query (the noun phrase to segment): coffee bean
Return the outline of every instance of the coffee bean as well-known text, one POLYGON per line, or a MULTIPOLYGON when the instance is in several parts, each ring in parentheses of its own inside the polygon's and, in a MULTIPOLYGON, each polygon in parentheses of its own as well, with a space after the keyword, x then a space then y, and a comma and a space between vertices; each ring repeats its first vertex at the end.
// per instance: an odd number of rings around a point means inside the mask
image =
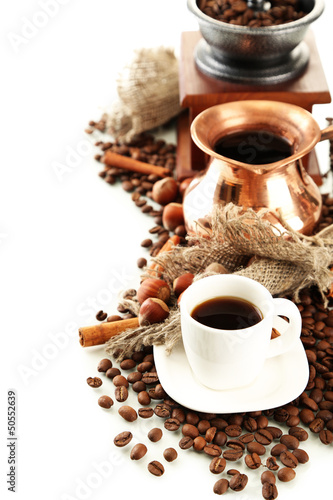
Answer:
POLYGON ((110 360, 105 358, 100 361, 97 367, 97 371, 100 372, 105 372, 109 369, 112 368, 112 363, 110 360))
POLYGON ((149 362, 141 362, 137 367, 137 371, 141 373, 147 372, 151 370, 153 366, 153 363, 149 362))
POLYGON ((115 390, 115 397, 118 402, 123 402, 127 400, 128 396, 128 391, 126 387, 124 386, 117 386, 115 390))
POLYGON ((133 436, 131 432, 127 431, 126 431, 119 433, 114 439, 114 444, 118 447, 123 447, 127 445, 132 439, 133 436))
POLYGON ((221 479, 220 479, 214 484, 213 491, 216 494, 221 495, 225 493, 228 490, 229 486, 229 482, 227 479, 223 478, 221 479))
POLYGON ((184 436, 187 436, 192 438, 193 439, 200 435, 199 434, 198 428, 191 424, 184 424, 182 428, 182 432, 184 436))
POLYGON ((232 477, 229 482, 229 486, 232 490, 237 491, 242 491, 245 487, 246 486, 248 481, 248 477, 244 474, 237 474, 232 477))
POLYGON ((143 376, 142 378, 142 382, 149 385, 149 384, 153 384, 158 382, 159 380, 157 374, 154 372, 146 372, 143 376))
POLYGON ((251 433, 256 431, 258 429, 258 425, 256 420, 252 417, 248 417, 244 422, 244 427, 247 431, 251 432, 251 433))
POLYGON ((107 409, 111 408, 111 407, 114 403, 111 397, 104 395, 105 396, 101 396, 98 400, 98 404, 103 408, 107 409))
POLYGON ((283 482, 288 482, 294 479, 296 475, 296 473, 293 468, 285 467, 279 470, 277 474, 278 475, 278 479, 283 482))
POLYGON ((164 426, 167 430, 171 431, 175 431, 179 429, 180 425, 180 423, 178 419, 174 418, 169 418, 164 422, 164 426))
POLYGON ((295 436, 291 435, 287 434, 289 435, 282 435, 280 439, 280 443, 284 444, 289 450, 294 450, 299 447, 299 441, 295 436))
POLYGON ((295 455, 292 453, 288 451, 285 451, 281 453, 279 458, 280 458, 281 461, 286 467, 293 468, 297 467, 298 463, 298 461, 295 455))
POLYGON ((172 411, 171 416, 172 418, 176 418, 180 423, 184 423, 185 421, 185 412, 180 408, 174 408, 172 411))
POLYGON ((144 268, 147 264, 147 259, 143 258, 139 258, 137 261, 137 267, 140 269, 144 268))
POLYGON ((276 458, 272 456, 271 456, 266 459, 266 466, 269 470, 273 470, 275 471, 279 469, 279 466, 276 461, 276 458))
POLYGON ((256 453, 252 453, 245 456, 245 462, 248 468, 249 467, 251 469, 256 469, 260 467, 261 465, 261 461, 260 457, 256 453))
POLYGON ((227 474, 231 476, 233 476, 241 473, 240 472, 240 471, 236 469, 229 469, 228 471, 227 469, 227 474))
POLYGON ((304 441, 306 441, 308 438, 308 434, 306 430, 300 427, 294 426, 290 428, 288 432, 291 436, 293 436, 297 438, 299 442, 304 441))
POLYGON ((324 445, 328 445, 332 443, 333 441, 333 435, 332 431, 325 429, 324 429, 320 431, 319 436, 320 440, 324 445))
POLYGON ((245 444, 249 444, 248 443, 253 441, 254 439, 254 435, 251 433, 248 433, 244 434, 239 437, 239 441, 240 441, 245 444))
POLYGON ((90 387, 97 388, 101 386, 103 382, 102 381, 99 377, 88 377, 87 379, 87 383, 90 387))
POLYGON ((275 484, 276 483, 276 479, 274 474, 271 471, 267 470, 269 471, 264 471, 261 475, 261 482, 263 485, 266 481, 267 482, 271 484, 275 484))
POLYGON ((220 457, 214 457, 211 462, 209 468, 210 471, 214 474, 219 474, 223 472, 226 466, 226 461, 224 458, 220 457))
POLYGON ((118 368, 112 367, 106 371, 106 375, 109 379, 113 379, 116 376, 121 374, 120 370, 118 368))
POLYGON ((161 384, 157 384, 155 387, 155 394, 156 398, 162 399, 166 399, 167 396, 161 384))
POLYGON ((163 455, 163 456, 167 462, 171 462, 175 460, 178 456, 178 455, 177 451, 173 448, 168 448, 164 450, 163 455))
POLYGON ((136 362, 132 359, 123 359, 120 364, 120 368, 124 370, 129 370, 135 367, 136 366, 136 362))
POLYGON ((124 386, 127 388, 129 387, 129 383, 126 378, 122 375, 116 375, 113 379, 113 383, 116 387, 120 386, 124 386))
POLYGON ((324 429, 325 424, 324 420, 323 420, 319 418, 316 418, 310 423, 309 428, 311 431, 312 432, 317 434, 321 433, 319 432, 324 429))
POLYGON ((146 385, 142 380, 138 380, 132 384, 132 388, 134 392, 139 393, 146 390, 146 385))
POLYGON ((151 418, 154 414, 153 408, 146 407, 144 408, 140 408, 138 409, 138 413, 139 417, 144 418, 144 419, 151 418))
POLYGON ((228 440, 226 444, 229 448, 232 448, 238 450, 245 450, 245 446, 246 447, 244 443, 237 439, 231 439, 233 440, 228 440))
POLYGON ((224 431, 228 436, 232 437, 236 437, 240 436, 242 432, 242 428, 238 425, 228 425, 224 430, 224 431))
POLYGON ((287 446, 283 444, 276 444, 271 450, 271 455, 275 457, 279 457, 282 452, 287 451, 287 446))
POLYGON ((261 445, 266 445, 270 444, 273 440, 273 436, 272 435, 268 430, 264 429, 261 429, 254 433, 254 437, 258 443, 263 444, 261 445))
POLYGON ((278 493, 276 485, 268 482, 264 482, 262 488, 262 495, 265 500, 274 500, 278 497, 278 493))
POLYGON ((192 447, 194 442, 194 441, 191 437, 187 436, 184 436, 179 442, 179 447, 182 449, 188 449, 192 447))
POLYGON ((276 409, 274 413, 274 419, 278 422, 287 422, 285 421, 289 418, 289 414, 286 410, 282 409, 276 409))
POLYGON ((156 476, 162 476, 164 473, 164 469, 163 465, 159 462, 155 460, 148 464, 148 471, 152 474, 156 476))
POLYGON ((215 457, 217 457, 221 455, 222 453, 222 449, 217 445, 212 443, 208 443, 203 449, 204 453, 205 453, 210 456, 215 457))
POLYGON ((186 416, 186 423, 192 424, 193 425, 197 425, 199 421, 200 418, 199 417, 195 412, 189 411, 186 416))
POLYGON ((239 460, 242 456, 243 455, 243 451, 241 450, 237 450, 231 449, 229 450, 225 450, 223 453, 223 458, 224 458, 229 461, 235 461, 239 460))
POLYGON ((193 448, 197 451, 202 451, 205 447, 207 444, 206 440, 201 436, 199 436, 195 438, 193 442, 193 448))
POLYGON ((215 427, 209 427, 205 434, 205 438, 207 442, 211 442, 213 441, 217 431, 217 428, 215 427))
POLYGON ((256 453, 259 455, 264 455, 266 451, 266 448, 261 444, 257 442, 251 442, 247 444, 247 449, 249 452, 250 453, 256 453))
POLYGON ((100 310, 96 315, 96 319, 99 321, 104 321, 107 317, 107 313, 103 312, 105 311, 100 310))
POLYGON ((300 464, 304 464, 308 462, 309 461, 309 457, 307 453, 303 450, 298 448, 299 449, 296 449, 292 452, 293 454, 297 459, 300 464))
POLYGON ((169 405, 161 403, 161 404, 156 405, 154 409, 154 413, 159 417, 164 418, 169 418, 171 414, 171 408, 169 405))
POLYGON ((222 431, 218 431, 215 435, 213 442, 218 445, 218 446, 223 447, 227 441, 227 435, 222 431))
POLYGON ((309 425, 315 418, 314 412, 309 409, 304 408, 304 409, 301 410, 300 415, 299 415, 301 420, 304 424, 309 425))
POLYGON ((200 420, 197 425, 199 432, 199 434, 205 434, 210 427, 210 422, 207 420, 200 420))
POLYGON ((137 414, 135 410, 131 407, 127 405, 122 405, 118 410, 119 415, 126 420, 126 421, 131 422, 135 421, 137 418, 137 414))
POLYGON ((269 431, 275 441, 275 439, 280 439, 283 433, 282 430, 277 427, 272 426, 268 426, 267 425, 266 430, 269 431))
POLYGON ((147 448, 144 444, 140 443, 137 443, 132 449, 130 453, 130 456, 131 460, 139 460, 145 456, 147 452, 147 448))
POLYGON ((162 437, 163 433, 161 429, 159 428, 152 428, 148 433, 148 438, 153 442, 158 442, 162 437))
POLYGON ((135 371, 128 374, 127 379, 130 384, 134 384, 136 382, 141 380, 142 378, 142 373, 138 372, 139 371, 135 371))

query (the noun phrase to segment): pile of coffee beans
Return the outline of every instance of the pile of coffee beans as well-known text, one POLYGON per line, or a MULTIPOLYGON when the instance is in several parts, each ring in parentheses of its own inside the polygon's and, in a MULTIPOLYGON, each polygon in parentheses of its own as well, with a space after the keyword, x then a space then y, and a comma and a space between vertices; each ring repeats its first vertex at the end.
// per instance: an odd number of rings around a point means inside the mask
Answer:
POLYGON ((258 12, 248 7, 246 0, 198 0, 198 6, 205 14, 217 20, 235 25, 254 27, 268 27, 291 22, 303 17, 308 13, 301 11, 301 2, 298 0, 270 0, 270 8, 262 12, 258 12))

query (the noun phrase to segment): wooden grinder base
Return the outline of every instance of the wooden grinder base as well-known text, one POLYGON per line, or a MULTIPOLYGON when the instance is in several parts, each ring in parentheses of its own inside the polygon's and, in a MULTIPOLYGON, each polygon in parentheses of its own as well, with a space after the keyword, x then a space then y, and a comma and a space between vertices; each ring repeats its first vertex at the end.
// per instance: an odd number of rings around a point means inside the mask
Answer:
MULTIPOLYGON (((180 95, 181 106, 184 110, 179 117, 177 129, 178 138, 176 175, 178 180, 191 177, 206 167, 207 157, 193 142, 190 135, 190 126, 194 118, 203 110, 217 104, 250 99, 271 100, 295 104, 311 112, 313 105, 331 103, 331 97, 313 34, 310 30, 305 38, 310 51, 310 60, 304 72, 298 77, 290 81, 275 85, 245 85, 212 78, 199 71, 194 60, 194 50, 201 37, 200 31, 182 33, 179 75, 180 95)), ((322 182, 316 154, 313 150, 304 160, 304 164, 308 172, 319 186, 322 182)))

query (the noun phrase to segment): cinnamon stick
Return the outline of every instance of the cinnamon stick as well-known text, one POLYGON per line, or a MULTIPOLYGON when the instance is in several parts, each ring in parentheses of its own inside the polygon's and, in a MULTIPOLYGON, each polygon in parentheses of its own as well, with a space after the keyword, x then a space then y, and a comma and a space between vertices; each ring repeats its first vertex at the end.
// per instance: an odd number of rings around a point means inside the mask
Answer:
POLYGON ((170 176, 172 172, 168 169, 163 167, 153 165, 133 159, 133 158, 121 155, 110 150, 106 150, 101 161, 107 165, 139 173, 148 174, 154 174, 160 177, 170 176))
POLYGON ((93 326, 83 327, 79 329, 79 341, 82 347, 89 347, 104 344, 112 337, 119 334, 128 329, 133 328, 139 327, 139 322, 138 318, 132 318, 111 322, 106 322, 98 324, 93 326))

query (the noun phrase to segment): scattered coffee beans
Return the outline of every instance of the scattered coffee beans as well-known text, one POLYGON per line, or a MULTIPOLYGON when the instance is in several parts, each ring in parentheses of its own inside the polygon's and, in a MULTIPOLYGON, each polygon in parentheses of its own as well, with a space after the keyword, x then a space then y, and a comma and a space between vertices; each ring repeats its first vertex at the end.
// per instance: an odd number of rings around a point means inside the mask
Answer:
POLYGON ((97 367, 97 371, 100 372, 107 372, 108 369, 112 368, 112 362, 108 359, 105 358, 100 361, 97 367))
POLYGON ((137 418, 137 412, 131 407, 127 405, 122 405, 118 410, 119 415, 126 420, 126 421, 131 422, 135 421, 137 418))
POLYGON ((114 444, 118 447, 123 447, 127 445, 132 439, 133 436, 131 432, 127 431, 126 431, 119 433, 114 439, 114 444))
POLYGON ((165 459, 167 462, 171 462, 175 460, 176 459, 178 455, 177 451, 173 448, 168 448, 164 450, 163 455, 165 459))
POLYGON ((159 462, 155 460, 148 464, 148 469, 150 473, 156 476, 162 476, 164 473, 164 469, 163 465, 159 462))
POLYGON ((161 429, 157 428, 154 428, 150 430, 148 434, 148 439, 149 437, 150 441, 155 442, 159 441, 162 437, 163 433, 161 429))
POLYGON ((104 395, 105 396, 101 396, 98 400, 98 404, 103 408, 107 409, 111 408, 111 407, 114 403, 111 397, 104 395))
POLYGON ((87 379, 87 383, 90 387, 97 388, 101 386, 103 382, 102 381, 99 377, 88 377, 87 379))
POLYGON ((228 490, 229 486, 229 482, 227 479, 223 478, 221 479, 220 479, 214 484, 213 491, 216 494, 221 495, 225 493, 228 490))
POLYGON ((279 470, 277 474, 278 475, 278 479, 283 482, 288 482, 294 479, 296 475, 296 473, 293 468, 285 467, 279 470))
POLYGON ((131 460, 139 460, 144 457, 147 452, 147 448, 144 444, 140 443, 137 443, 132 449, 130 453, 130 456, 131 460))

